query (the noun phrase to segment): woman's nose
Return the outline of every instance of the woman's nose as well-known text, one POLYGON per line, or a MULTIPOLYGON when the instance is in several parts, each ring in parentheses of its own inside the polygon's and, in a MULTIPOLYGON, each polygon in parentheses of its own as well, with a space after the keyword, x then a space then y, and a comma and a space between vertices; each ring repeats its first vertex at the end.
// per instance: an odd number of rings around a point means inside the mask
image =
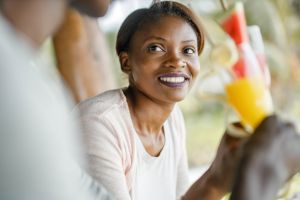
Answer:
POLYGON ((186 67, 186 62, 182 57, 179 52, 172 52, 174 53, 170 53, 170 55, 169 55, 167 60, 166 61, 165 65, 168 67, 177 68, 182 68, 186 67))

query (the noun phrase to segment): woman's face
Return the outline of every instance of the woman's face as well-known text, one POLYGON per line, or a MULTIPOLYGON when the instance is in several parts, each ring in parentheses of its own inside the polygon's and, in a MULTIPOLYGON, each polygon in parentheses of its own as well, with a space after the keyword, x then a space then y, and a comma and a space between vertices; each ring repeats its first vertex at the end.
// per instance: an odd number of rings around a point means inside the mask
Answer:
POLYGON ((157 20, 142 26, 141 30, 137 31, 132 38, 129 53, 128 51, 126 61, 122 63, 124 70, 124 65, 129 69, 127 73, 132 77, 131 86, 136 88, 139 92, 155 101, 167 103, 173 103, 181 100, 187 95, 193 84, 200 70, 200 66, 197 49, 197 35, 189 24, 179 17, 175 16, 165 16, 157 20))

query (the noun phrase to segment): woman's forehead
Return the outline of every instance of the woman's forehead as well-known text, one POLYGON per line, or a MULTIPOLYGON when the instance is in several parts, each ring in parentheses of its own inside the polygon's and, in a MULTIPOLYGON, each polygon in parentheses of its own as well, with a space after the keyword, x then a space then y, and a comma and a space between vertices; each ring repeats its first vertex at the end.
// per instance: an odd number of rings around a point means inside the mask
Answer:
POLYGON ((191 25, 184 19, 180 17, 176 16, 170 16, 163 16, 155 20, 150 20, 146 23, 144 23, 140 26, 136 32, 136 36, 143 37, 143 38, 148 37, 160 37, 165 35, 166 36, 174 34, 179 34, 191 37, 190 39, 194 39, 195 37, 197 40, 197 36, 191 25))

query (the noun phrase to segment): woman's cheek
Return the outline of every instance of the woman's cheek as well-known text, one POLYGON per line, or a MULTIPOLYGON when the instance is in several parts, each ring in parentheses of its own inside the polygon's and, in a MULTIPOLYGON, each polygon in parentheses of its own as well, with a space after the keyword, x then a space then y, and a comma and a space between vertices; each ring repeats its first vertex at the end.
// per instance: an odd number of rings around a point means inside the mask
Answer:
POLYGON ((192 66, 192 71, 193 79, 196 79, 200 72, 200 67, 201 69, 199 61, 197 60, 192 63, 193 68, 192 66))

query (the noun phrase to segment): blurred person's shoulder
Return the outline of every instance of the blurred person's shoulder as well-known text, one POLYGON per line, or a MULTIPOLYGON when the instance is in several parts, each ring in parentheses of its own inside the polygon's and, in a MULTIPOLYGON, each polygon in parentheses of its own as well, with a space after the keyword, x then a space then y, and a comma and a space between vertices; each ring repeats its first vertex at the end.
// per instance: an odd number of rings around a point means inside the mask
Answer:
POLYGON ((26 65, 30 66, 30 61, 34 60, 36 54, 24 35, 21 34, 10 25, 0 14, 0 68, 1 72, 0 75, 2 81, 15 81, 14 77, 19 80, 26 76, 28 68, 27 69, 26 65))
POLYGON ((33 47, 30 43, 28 37, 21 33, 12 26, 0 13, 0 49, 1 53, 0 56, 7 59, 12 57, 8 57, 6 56, 16 55, 12 61, 17 61, 22 59, 35 57, 37 52, 33 49, 33 47))

